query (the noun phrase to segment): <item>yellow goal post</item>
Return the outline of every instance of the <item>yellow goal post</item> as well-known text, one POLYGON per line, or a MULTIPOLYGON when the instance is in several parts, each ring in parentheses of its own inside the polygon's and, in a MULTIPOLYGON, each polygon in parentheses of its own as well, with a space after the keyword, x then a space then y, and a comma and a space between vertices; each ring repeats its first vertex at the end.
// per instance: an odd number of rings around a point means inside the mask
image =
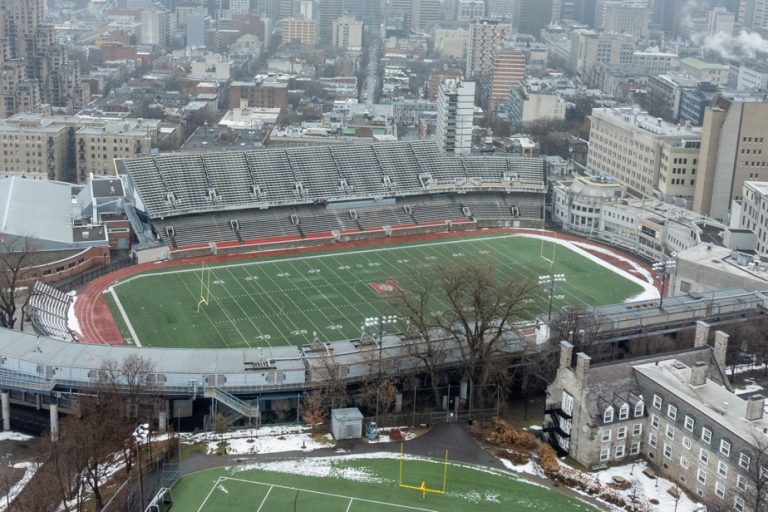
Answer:
POLYGON ((438 489, 431 488, 427 486, 427 482, 423 480, 419 485, 414 485, 403 483, 403 469, 405 458, 404 443, 401 443, 401 447, 399 471, 399 488, 421 491, 422 498, 426 498, 427 493, 430 493, 442 495, 446 495, 448 460, 448 451, 446 448, 443 463, 442 488, 438 489))

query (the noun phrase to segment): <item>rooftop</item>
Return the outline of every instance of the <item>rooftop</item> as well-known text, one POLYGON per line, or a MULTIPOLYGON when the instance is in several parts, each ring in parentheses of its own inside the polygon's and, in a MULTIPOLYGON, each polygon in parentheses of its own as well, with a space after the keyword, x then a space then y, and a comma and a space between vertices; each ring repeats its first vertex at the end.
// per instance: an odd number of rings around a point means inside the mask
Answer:
POLYGON ((709 62, 704 61, 694 57, 688 57, 681 60, 681 63, 693 68, 700 70, 728 70, 729 68, 727 65, 709 62))
POLYGON ((621 108, 599 108, 593 109, 592 116, 606 120, 614 124, 629 130, 638 128, 644 131, 654 135, 673 137, 676 136, 697 139, 701 138, 701 128, 693 127, 687 127, 667 122, 659 118, 653 117, 646 112, 642 111, 635 107, 623 107, 621 108))
POLYGON ((732 393, 725 387, 709 379, 702 385, 694 386, 690 384, 692 371, 690 367, 673 358, 655 363, 648 363, 634 366, 634 370, 659 385, 663 389, 690 405, 705 415, 714 423, 718 424, 747 442, 753 443, 756 435, 763 435, 763 430, 768 428, 768 419, 762 419, 749 421, 745 418, 747 406, 747 401, 732 393))

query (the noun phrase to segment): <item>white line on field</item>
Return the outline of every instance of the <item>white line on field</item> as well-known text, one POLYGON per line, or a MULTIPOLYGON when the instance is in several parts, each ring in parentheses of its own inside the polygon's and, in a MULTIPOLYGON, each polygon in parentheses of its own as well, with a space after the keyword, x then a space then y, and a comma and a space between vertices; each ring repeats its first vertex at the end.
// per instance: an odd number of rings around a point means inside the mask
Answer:
POLYGON ((270 486, 267 492, 258 508, 256 512, 260 512, 262 508, 266 502, 274 486, 270 486))
POLYGON ((130 333, 135 345, 138 347, 142 347, 141 343, 137 334, 133 327, 123 306, 118 296, 115 292, 114 287, 110 287, 109 290, 124 321, 130 333))

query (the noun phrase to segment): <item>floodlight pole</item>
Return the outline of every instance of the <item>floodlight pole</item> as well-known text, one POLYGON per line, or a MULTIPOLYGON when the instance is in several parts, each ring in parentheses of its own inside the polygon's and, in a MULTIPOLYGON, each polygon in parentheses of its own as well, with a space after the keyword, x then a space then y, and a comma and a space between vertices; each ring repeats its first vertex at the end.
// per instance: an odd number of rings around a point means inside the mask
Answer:
POLYGON ((378 326, 379 330, 378 343, 378 374, 377 389, 376 412, 376 420, 378 426, 379 416, 379 388, 381 384, 382 374, 383 352, 383 344, 384 324, 393 324, 398 321, 398 317, 394 315, 386 315, 384 316, 369 317, 364 319, 364 327, 374 327, 378 326))
POLYGON ((551 320, 554 293, 556 284, 560 283, 564 283, 566 279, 564 274, 551 274, 547 275, 543 275, 539 276, 539 286, 549 286, 549 291, 548 318, 547 324, 549 324, 551 320))
POLYGON ((670 275, 672 270, 676 267, 676 263, 674 261, 663 258, 661 261, 657 262, 652 265, 653 270, 657 272, 657 274, 661 279, 660 301, 659 305, 659 309, 663 309, 663 300, 665 292, 665 285, 670 275))

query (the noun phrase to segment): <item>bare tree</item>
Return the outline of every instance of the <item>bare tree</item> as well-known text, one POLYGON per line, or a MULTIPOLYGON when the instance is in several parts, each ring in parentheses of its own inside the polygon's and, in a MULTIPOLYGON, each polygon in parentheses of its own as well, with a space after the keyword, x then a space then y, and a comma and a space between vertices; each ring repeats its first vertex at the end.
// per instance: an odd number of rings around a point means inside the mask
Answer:
POLYGON ((301 401, 300 408, 300 413, 302 420, 310 426, 312 433, 316 432, 317 427, 327 419, 329 408, 327 404, 327 399, 322 389, 316 388, 304 394, 301 401))
POLYGON ((407 319, 407 326, 405 334, 407 355, 419 361, 419 366, 415 368, 415 372, 427 374, 429 381, 428 385, 433 389, 435 406, 440 406, 441 398, 439 389, 440 381, 439 367, 446 357, 446 348, 447 340, 438 314, 434 314, 434 297, 440 294, 438 284, 432 277, 429 272, 413 272, 408 277, 407 281, 397 286, 391 294, 386 299, 398 316, 407 319))
POLYGON ((347 383, 346 378, 347 368, 339 362, 339 358, 335 357, 331 349, 328 349, 317 357, 312 359, 312 381, 317 384, 331 407, 345 407, 347 400, 347 383))
POLYGON ((746 475, 748 480, 748 485, 746 494, 747 502, 751 509, 758 512, 763 512, 768 509, 768 438, 760 432, 753 434, 751 442, 751 448, 749 451, 749 467, 746 471, 746 475))
POLYGON ((459 264, 438 264, 425 272, 433 281, 434 285, 403 291, 404 295, 411 294, 410 303, 417 307, 400 308, 412 325, 416 324, 419 331, 425 332, 430 340, 438 339, 441 335, 452 346, 460 360, 463 376, 470 384, 473 400, 478 404, 483 395, 482 388, 490 384, 495 384, 507 376, 508 361, 507 352, 509 342, 521 339, 514 326, 515 322, 529 318, 532 312, 527 309, 534 287, 533 282, 504 279, 496 269, 482 262, 463 262, 459 264), (434 335, 431 326, 437 324, 434 335))
POLYGON ((609 348, 599 343, 599 336, 606 327, 605 319, 590 307, 583 305, 574 305, 562 308, 557 314, 552 317, 551 328, 551 337, 557 340, 569 340, 575 347, 574 353, 585 352, 595 359, 599 359, 603 352, 609 348))
POLYGON ((37 259, 33 244, 28 237, 8 235, 0 239, 0 324, 12 328, 16 325, 18 304, 22 301, 21 292, 26 270, 35 264, 37 259))

